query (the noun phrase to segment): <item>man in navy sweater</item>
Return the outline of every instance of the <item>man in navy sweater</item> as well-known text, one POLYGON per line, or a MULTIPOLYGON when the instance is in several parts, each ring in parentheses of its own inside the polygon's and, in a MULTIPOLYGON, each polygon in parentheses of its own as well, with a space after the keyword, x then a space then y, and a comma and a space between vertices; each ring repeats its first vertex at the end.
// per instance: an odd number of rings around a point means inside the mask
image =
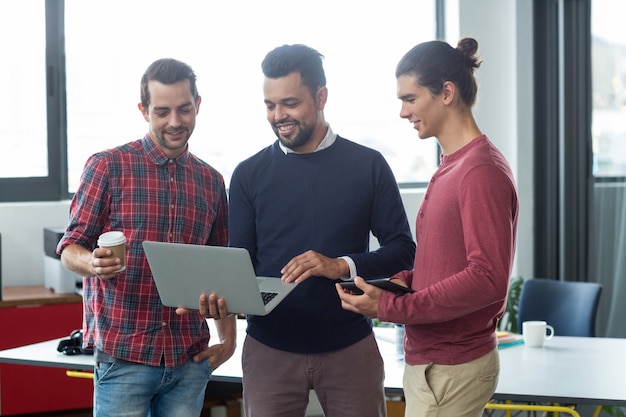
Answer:
POLYGON ((323 117, 328 92, 320 53, 306 45, 284 45, 268 53, 262 64, 267 119, 279 140, 238 165, 233 174, 230 190, 230 246, 246 248, 250 252, 257 274, 296 283, 298 287, 268 316, 248 316, 247 335, 242 349, 244 400, 247 417, 304 416, 310 389, 315 390, 326 416, 385 416, 383 362, 373 335, 371 321, 364 316, 343 310, 334 285, 337 280, 358 275, 365 278, 387 277, 412 266, 415 247, 394 175, 381 154, 336 135, 323 117), (369 252, 370 231, 378 240, 381 248, 369 252))

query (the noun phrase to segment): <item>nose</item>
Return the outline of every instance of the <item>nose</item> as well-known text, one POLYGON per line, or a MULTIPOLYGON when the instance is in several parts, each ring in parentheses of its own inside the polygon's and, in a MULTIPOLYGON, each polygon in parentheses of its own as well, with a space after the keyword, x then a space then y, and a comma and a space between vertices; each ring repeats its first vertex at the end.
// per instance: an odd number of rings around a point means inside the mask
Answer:
POLYGON ((401 119, 402 118, 410 118, 411 114, 405 107, 405 105, 406 104, 402 103, 399 115, 401 119))
POLYGON ((168 124, 172 127, 177 127, 181 125, 181 119, 177 112, 171 112, 168 122, 168 124))
POLYGON ((274 115, 273 113, 274 119, 274 121, 278 122, 279 121, 283 120, 286 116, 286 112, 283 110, 285 109, 280 106, 276 106, 274 110, 274 115))

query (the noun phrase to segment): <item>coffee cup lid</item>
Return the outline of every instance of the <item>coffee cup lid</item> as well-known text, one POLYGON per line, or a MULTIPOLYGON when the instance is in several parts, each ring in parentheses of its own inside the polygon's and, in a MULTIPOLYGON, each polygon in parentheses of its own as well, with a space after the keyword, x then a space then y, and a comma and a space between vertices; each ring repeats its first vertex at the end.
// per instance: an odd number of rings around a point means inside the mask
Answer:
POLYGON ((126 243, 126 238, 123 233, 124 232, 118 231, 112 231, 101 234, 98 240, 98 247, 107 247, 114 246, 126 243))

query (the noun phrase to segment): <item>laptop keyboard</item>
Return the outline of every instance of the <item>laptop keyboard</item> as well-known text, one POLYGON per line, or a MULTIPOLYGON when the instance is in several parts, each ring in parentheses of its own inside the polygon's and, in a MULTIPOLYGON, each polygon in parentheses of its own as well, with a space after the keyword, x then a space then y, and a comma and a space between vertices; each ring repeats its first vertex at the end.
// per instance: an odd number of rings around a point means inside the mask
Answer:
POLYGON ((271 301, 278 293, 274 292, 261 292, 264 304, 265 305, 271 301))

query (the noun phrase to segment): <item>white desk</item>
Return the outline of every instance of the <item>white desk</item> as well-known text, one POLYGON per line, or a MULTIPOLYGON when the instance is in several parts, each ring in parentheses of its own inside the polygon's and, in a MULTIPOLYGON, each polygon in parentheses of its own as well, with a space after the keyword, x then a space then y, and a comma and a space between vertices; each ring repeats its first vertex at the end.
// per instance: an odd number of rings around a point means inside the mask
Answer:
MULTIPOLYGON (((504 400, 571 403, 577 404, 626 406, 626 339, 562 337, 555 336, 542 348, 529 348, 522 345, 511 346, 500 350, 501 372, 495 395, 495 399, 504 400)), ((84 355, 66 356, 56 351, 58 339, 22 347, 0 351, 0 362, 83 370, 93 370, 93 357, 84 355)), ((385 387, 389 393, 402 393, 402 379, 404 362, 396 358, 395 330, 391 328, 377 328, 376 333, 382 355, 385 360, 385 387)), ((239 319, 238 345, 234 356, 215 371, 212 380, 226 382, 241 383, 241 348, 245 334, 245 322, 239 319)))
POLYGON ((94 362, 92 356, 86 355, 80 355, 66 356, 56 350, 59 341, 65 338, 60 338, 15 348, 0 351, 0 362, 7 363, 48 367, 61 368, 73 370, 86 370, 93 371, 94 362))
MULTIPOLYGON (((7 363, 62 368, 72 370, 93 371, 93 356, 87 355, 65 355, 56 351, 59 341, 66 338, 60 338, 6 350, 0 351, 0 363, 7 363)), ((392 392, 402 393, 402 377, 404 364, 403 360, 397 360, 395 341, 395 328, 377 328, 376 333, 381 353, 386 360, 386 384, 389 383, 392 392)), ((215 370, 212 376, 212 380, 241 383, 242 376, 241 357, 246 324, 246 320, 237 320, 238 336, 236 351, 230 359, 215 370)), ((212 336, 217 334, 212 320, 208 320, 212 336)))
MULTIPOLYGON (((555 402, 563 404, 608 405, 626 407, 626 338, 609 338, 563 337, 555 336, 541 348, 530 348, 520 344, 500 349, 501 370, 494 398, 500 400, 508 400, 524 402, 555 402)), ((390 392, 402 392, 402 382, 403 362, 389 359, 396 357, 388 353, 388 347, 378 339, 385 361, 386 374, 385 387, 390 392)))
POLYGON ((496 398, 522 401, 553 402, 580 404, 626 406, 626 338, 610 338, 562 337, 556 336, 544 344, 544 348, 531 348, 519 345, 500 350, 501 366, 500 380, 496 392, 496 398))

